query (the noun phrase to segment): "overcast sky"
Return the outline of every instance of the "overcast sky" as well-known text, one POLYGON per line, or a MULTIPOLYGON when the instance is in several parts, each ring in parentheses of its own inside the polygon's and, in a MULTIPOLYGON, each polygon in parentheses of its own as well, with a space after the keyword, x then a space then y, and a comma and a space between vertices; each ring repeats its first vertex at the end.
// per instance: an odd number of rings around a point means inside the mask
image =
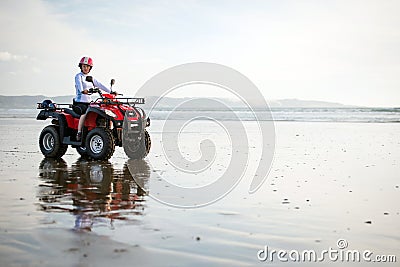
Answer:
POLYGON ((223 1, 191 0, 169 1, 97 1, 85 0, 45 1, 35 0, 27 1, 1 0, 0 5, 0 78, 2 95, 74 95, 74 76, 79 70, 77 66, 79 59, 86 54, 93 57, 95 66, 91 74, 105 83, 112 78, 116 79, 119 90, 131 95, 147 80, 161 71, 176 65, 191 62, 214 62, 232 67, 251 79, 262 92, 267 100, 291 98, 328 101, 367 106, 400 106, 400 1, 336 0, 280 1, 223 1))

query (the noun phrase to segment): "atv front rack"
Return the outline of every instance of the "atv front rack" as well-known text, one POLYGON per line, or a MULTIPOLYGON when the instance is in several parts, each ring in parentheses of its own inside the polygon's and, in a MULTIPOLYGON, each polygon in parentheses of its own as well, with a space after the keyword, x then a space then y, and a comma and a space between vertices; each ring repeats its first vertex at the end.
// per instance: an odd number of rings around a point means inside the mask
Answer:
POLYGON ((108 98, 97 98, 94 102, 94 103, 103 104, 115 104, 113 105, 127 104, 131 106, 135 106, 137 104, 145 104, 145 99, 143 98, 123 98, 119 97, 117 98, 112 99, 108 98))
POLYGON ((125 103, 132 104, 145 104, 145 99, 143 98, 119 98, 119 97, 115 99, 120 100, 124 100, 127 102, 125 103))

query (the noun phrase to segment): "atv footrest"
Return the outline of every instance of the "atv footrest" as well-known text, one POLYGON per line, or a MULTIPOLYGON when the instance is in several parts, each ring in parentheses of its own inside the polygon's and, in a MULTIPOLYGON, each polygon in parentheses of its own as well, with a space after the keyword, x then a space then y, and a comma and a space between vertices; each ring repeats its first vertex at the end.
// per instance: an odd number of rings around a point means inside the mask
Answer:
POLYGON ((63 144, 71 145, 76 146, 81 146, 82 144, 82 142, 80 141, 71 141, 71 140, 70 136, 66 136, 68 137, 64 137, 63 140, 63 144))

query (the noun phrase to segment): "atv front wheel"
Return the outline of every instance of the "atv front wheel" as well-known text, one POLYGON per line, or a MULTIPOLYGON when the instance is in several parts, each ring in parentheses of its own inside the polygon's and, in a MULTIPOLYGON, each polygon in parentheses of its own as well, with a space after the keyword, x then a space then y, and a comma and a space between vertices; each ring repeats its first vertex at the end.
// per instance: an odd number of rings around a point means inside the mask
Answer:
POLYGON ((142 135, 142 138, 135 141, 130 141, 124 144, 123 143, 124 150, 127 156, 132 159, 142 159, 147 156, 150 150, 151 144, 151 139, 149 134, 146 129, 142 135))
POLYGON ((103 128, 98 127, 90 131, 87 136, 85 145, 88 156, 94 159, 99 160, 106 160, 110 158, 113 154, 115 149, 114 139, 110 130, 103 128))
POLYGON ((86 147, 82 147, 80 146, 81 147, 76 147, 77 152, 80 154, 82 158, 84 158, 88 157, 87 151, 86 147))
POLYGON ((59 132, 57 127, 53 125, 49 125, 44 128, 41 133, 39 139, 39 143, 40 149, 43 155, 48 158, 59 158, 63 156, 66 152, 68 148, 68 145, 62 144, 60 138, 59 132))

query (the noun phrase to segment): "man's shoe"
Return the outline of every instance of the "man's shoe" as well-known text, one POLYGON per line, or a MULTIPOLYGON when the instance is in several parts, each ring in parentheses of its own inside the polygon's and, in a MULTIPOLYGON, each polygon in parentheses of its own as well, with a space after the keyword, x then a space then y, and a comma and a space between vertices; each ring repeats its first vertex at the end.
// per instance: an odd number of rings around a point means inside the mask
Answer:
POLYGON ((77 141, 81 141, 82 133, 80 132, 79 131, 76 135, 76 139, 77 141))

